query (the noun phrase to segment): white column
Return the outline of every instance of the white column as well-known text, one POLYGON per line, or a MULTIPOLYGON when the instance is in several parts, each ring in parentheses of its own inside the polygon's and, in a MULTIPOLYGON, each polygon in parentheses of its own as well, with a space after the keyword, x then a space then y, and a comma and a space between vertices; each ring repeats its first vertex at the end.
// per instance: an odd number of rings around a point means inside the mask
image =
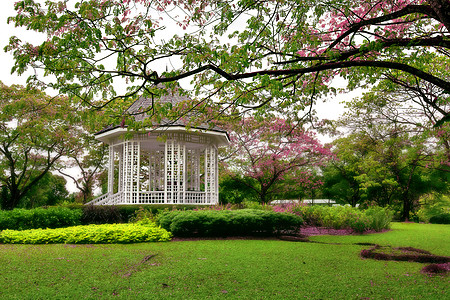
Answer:
POLYGON ((118 180, 118 192, 122 192, 123 190, 123 168, 124 158, 123 160, 124 152, 124 144, 122 144, 120 149, 119 152, 119 161, 118 180))
POLYGON ((110 145, 109 148, 109 157, 108 176, 108 194, 112 195, 114 192, 114 145, 110 145))
POLYGON ((170 158, 172 154, 171 141, 166 141, 165 144, 164 166, 164 202, 167 203, 171 203, 171 186, 168 185, 171 184, 171 178, 172 174, 170 168, 171 168, 170 163, 170 158))
POLYGON ((128 141, 124 143, 123 148, 124 152, 123 157, 123 164, 122 177, 124 196, 124 203, 137 203, 139 199, 139 180, 140 158, 139 160, 140 152, 140 142, 128 141))
POLYGON ((213 146, 214 150, 214 160, 213 164, 214 174, 214 197, 213 202, 214 204, 218 204, 219 200, 219 178, 218 173, 219 175, 218 166, 218 150, 216 145, 213 146))
POLYGON ((201 174, 200 171, 200 159, 201 153, 199 149, 196 149, 194 155, 194 189, 197 191, 201 191, 201 182, 200 178, 201 174))
POLYGON ((206 147, 205 150, 205 155, 204 160, 205 165, 204 170, 204 177, 205 195, 205 199, 206 203, 209 203, 210 201, 210 195, 209 174, 209 147, 206 147))
POLYGON ((218 202, 218 183, 217 160, 217 149, 212 145, 205 148, 205 173, 204 178, 205 185, 206 203, 210 203, 214 204, 218 202))
POLYGON ((180 203, 184 199, 185 185, 185 153, 186 149, 185 145, 178 142, 174 140, 167 140, 165 146, 165 174, 164 178, 165 193, 168 203, 180 203))
POLYGON ((179 198, 179 203, 184 203, 185 201, 186 181, 186 146, 185 144, 181 144, 179 148, 180 152, 179 157, 179 173, 180 171, 179 180, 180 189, 179 198))

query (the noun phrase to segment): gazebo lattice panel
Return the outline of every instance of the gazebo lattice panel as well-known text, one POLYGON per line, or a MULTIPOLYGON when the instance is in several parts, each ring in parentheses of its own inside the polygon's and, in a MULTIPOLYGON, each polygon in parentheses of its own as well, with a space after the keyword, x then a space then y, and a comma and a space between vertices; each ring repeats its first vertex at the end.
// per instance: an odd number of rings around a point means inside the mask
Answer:
POLYGON ((214 204, 218 203, 218 147, 223 141, 218 142, 212 137, 202 137, 194 136, 200 133, 180 132, 168 136, 172 137, 162 142, 155 137, 147 135, 147 140, 143 139, 141 135, 136 139, 122 141, 116 138, 112 139, 109 148, 108 193, 88 203, 96 205, 137 204, 214 204))
MULTIPOLYGON (((163 123, 156 128, 133 133, 121 126, 111 126, 97 133, 95 138, 109 145, 108 180, 108 192, 88 203, 96 205, 139 204, 218 204, 218 147, 226 145, 230 142, 227 133, 220 128, 201 125, 187 130, 184 124, 180 121, 163 123), (130 136, 131 132, 132 138, 125 139, 125 135, 130 136)), ((134 115, 136 121, 141 121, 149 117, 145 112, 152 103, 152 99, 140 98, 127 109, 127 113, 134 115)), ((188 99, 176 93, 162 96, 159 102, 175 104, 188 99)))

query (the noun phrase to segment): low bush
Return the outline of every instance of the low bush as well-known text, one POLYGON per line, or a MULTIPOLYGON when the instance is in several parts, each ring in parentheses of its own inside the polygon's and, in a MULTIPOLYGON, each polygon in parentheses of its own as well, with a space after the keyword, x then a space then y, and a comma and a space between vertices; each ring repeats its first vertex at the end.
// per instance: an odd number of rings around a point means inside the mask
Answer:
POLYGON ((9 211, 0 211, 0 230, 10 229, 13 230, 22 230, 42 228, 55 228, 79 225, 82 213, 81 209, 71 209, 63 207, 52 207, 48 208, 38 208, 29 210, 23 209, 16 209, 9 211))
POLYGON ((430 223, 435 224, 450 224, 450 213, 445 213, 437 215, 431 217, 429 221, 430 223))
MULTIPOLYGON (((153 214, 166 210, 174 210, 178 209, 183 210, 191 210, 204 207, 206 206, 180 205, 172 205, 164 204, 158 205, 115 205, 111 206, 105 205, 106 206, 98 205, 80 205, 83 212, 82 219, 81 218, 82 224, 101 224, 124 223, 132 222, 136 218, 136 214, 138 210, 142 209, 148 213, 153 214)), ((79 206, 70 206, 74 208, 79 206)))
POLYGON ((171 232, 176 236, 236 236, 259 235, 274 235, 297 231, 303 222, 301 217, 292 214, 272 212, 274 211, 248 209, 240 210, 210 210, 188 211, 179 211, 163 212, 157 216, 157 224, 163 228, 171 232))
POLYGON ((384 229, 388 229, 390 228, 390 224, 393 218, 394 214, 394 212, 388 209, 386 209, 379 207, 374 207, 368 209, 364 211, 366 216, 370 217, 371 223, 369 227, 369 228, 376 231, 380 231, 384 229))
POLYGON ((84 225, 64 228, 52 229, 36 229, 20 231, 12 230, 5 230, 0 233, 0 243, 21 244, 39 244, 58 243, 81 244, 118 243, 158 242, 167 241, 171 240, 171 234, 165 230, 157 226, 153 223, 139 223, 122 224, 84 225))
POLYGON ((85 205, 82 209, 83 213, 81 219, 81 223, 86 225, 87 224, 106 224, 121 223, 125 223, 128 221, 123 216, 121 212, 117 206, 103 205, 105 206, 95 205, 85 205))
POLYGON ((274 211, 287 212, 300 216, 304 220, 304 224, 308 226, 326 227, 336 229, 351 229, 356 232, 360 233, 371 230, 380 231, 384 229, 388 229, 393 217, 393 213, 387 209, 379 207, 370 208, 366 210, 362 210, 348 206, 336 206, 332 207, 326 206, 307 206, 301 203, 292 203, 288 205, 278 206, 274 206, 274 211))
MULTIPOLYGON (((420 209, 416 212, 418 213, 414 216, 419 219, 416 221, 425 222, 431 222, 432 217, 434 222, 442 220, 446 220, 445 214, 450 216, 450 196, 448 195, 436 193, 432 193, 422 196, 419 201, 420 205, 420 209)), ((443 224, 450 224, 448 223, 440 223, 443 224)), ((447 221, 450 217, 447 217, 447 221)))

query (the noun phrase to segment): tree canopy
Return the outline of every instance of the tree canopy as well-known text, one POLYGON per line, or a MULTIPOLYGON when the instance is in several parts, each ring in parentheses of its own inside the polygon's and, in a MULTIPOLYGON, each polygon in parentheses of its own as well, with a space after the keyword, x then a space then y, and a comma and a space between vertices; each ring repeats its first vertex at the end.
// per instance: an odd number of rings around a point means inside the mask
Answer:
POLYGON ((321 184, 314 180, 314 168, 325 163, 332 156, 329 148, 323 146, 312 133, 290 123, 283 119, 267 119, 262 121, 252 118, 246 118, 239 122, 228 126, 231 141, 231 145, 228 155, 224 159, 227 170, 232 178, 253 190, 263 204, 269 202, 274 193, 287 192, 285 188, 298 188, 299 186, 313 188, 321 184), (280 184, 285 180, 289 180, 291 184, 285 185, 280 184))
POLYGON ((39 90, 35 89, 27 89, 21 86, 15 85, 9 87, 0 82, 0 185, 2 189, 1 208, 6 209, 12 209, 17 206, 24 197, 29 196, 36 184, 55 168, 61 157, 74 151, 77 129, 73 122, 67 97, 49 97, 39 90))
POLYGON ((30 79, 35 84, 44 84, 97 107, 111 107, 115 113, 114 105, 119 99, 130 101, 139 96, 159 96, 155 86, 161 83, 169 84, 187 78, 192 79, 193 88, 191 96, 198 96, 197 108, 218 108, 217 115, 227 109, 239 112, 250 109, 260 112, 275 111, 290 112, 297 118, 322 96, 335 91, 329 84, 336 77, 346 78, 349 90, 361 86, 369 87, 382 78, 422 93, 428 84, 436 92, 424 101, 438 112, 436 117, 438 125, 450 118, 448 108, 450 88, 449 72, 450 44, 450 0, 386 0, 380 1, 358 0, 214 0, 183 0, 179 1, 131 0, 123 1, 113 0, 97 1, 93 0, 47 1, 43 5, 34 0, 23 0, 15 3, 17 15, 9 19, 13 24, 45 34, 45 41, 35 45, 12 36, 6 50, 14 54, 15 64, 13 71, 20 74, 31 68, 37 70, 30 79))

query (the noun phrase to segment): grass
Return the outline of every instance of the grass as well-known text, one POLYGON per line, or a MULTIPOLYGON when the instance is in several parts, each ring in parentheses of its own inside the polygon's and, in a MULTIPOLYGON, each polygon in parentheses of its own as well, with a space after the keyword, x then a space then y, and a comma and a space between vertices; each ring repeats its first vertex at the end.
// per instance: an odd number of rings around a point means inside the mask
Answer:
POLYGON ((193 241, 120 245, 0 245, 0 299, 11 299, 169 299, 321 299, 448 299, 449 277, 429 277, 419 272, 425 266, 419 263, 369 260, 359 258, 359 252, 369 247, 353 244, 364 242, 396 246, 409 246, 423 249, 439 255, 450 255, 450 226, 394 223, 390 232, 358 236, 318 236, 310 239, 324 243, 301 243, 273 240, 225 240, 193 241))

